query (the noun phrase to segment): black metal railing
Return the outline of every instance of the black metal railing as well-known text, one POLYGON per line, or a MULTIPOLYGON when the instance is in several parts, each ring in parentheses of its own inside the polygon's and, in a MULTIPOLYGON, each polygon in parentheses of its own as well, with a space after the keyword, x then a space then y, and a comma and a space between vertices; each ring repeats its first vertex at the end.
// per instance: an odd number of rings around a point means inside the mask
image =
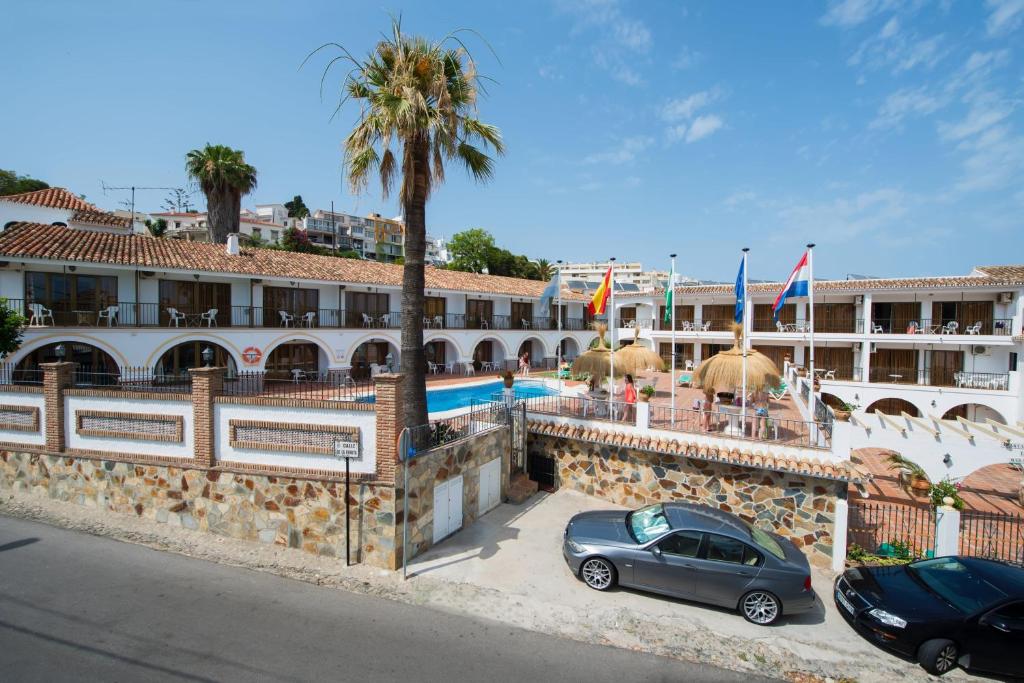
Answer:
MULTIPOLYGON (((921 369, 917 368, 874 366, 870 366, 868 381, 874 383, 905 384, 962 388, 1001 391, 1006 391, 1009 387, 1009 374, 980 372, 956 371, 948 368, 934 367, 921 369)), ((861 381, 863 374, 861 367, 853 367, 853 381, 861 381)))
POLYGON ((74 387, 123 391, 135 391, 173 393, 190 393, 192 389, 191 375, 185 370, 175 373, 155 372, 147 367, 121 367, 116 370, 96 369, 77 365, 73 372, 74 387))
POLYGON ((911 558, 925 557, 935 546, 935 520, 934 509, 930 506, 914 506, 853 500, 849 506, 848 543, 857 545, 870 553, 885 556, 897 556, 904 552, 911 558))
MULTIPOLYGON (((635 424, 636 419, 634 405, 599 397, 554 395, 547 396, 525 396, 516 398, 525 402, 527 411, 544 414, 620 423, 635 424)), ((498 394, 491 398, 499 401, 502 395, 498 394)))
POLYGON ((43 382, 43 371, 38 368, 19 368, 11 363, 5 363, 0 366, 0 384, 9 385, 30 385, 41 386, 43 382))
POLYGON ((965 335, 969 336, 984 335, 1011 335, 1012 319, 975 320, 953 319, 923 319, 918 317, 904 316, 872 319, 870 331, 875 334, 917 334, 940 335, 965 335))
POLYGON ((699 410, 676 408, 652 403, 649 423, 651 428, 740 439, 806 448, 827 449, 831 447, 831 433, 830 422, 810 422, 780 418, 769 415, 758 415, 754 406, 748 406, 746 414, 742 413, 741 408, 736 406, 723 407, 715 404, 710 410, 699 410))
POLYGON ((453 417, 431 421, 427 424, 409 428, 410 443, 418 454, 476 434, 509 424, 511 408, 502 402, 484 401, 473 400, 470 411, 453 417))
POLYGON ((261 371, 245 371, 224 379, 223 394, 231 396, 276 397, 305 400, 346 401, 371 402, 374 400, 374 383, 372 379, 353 379, 347 371, 321 371, 295 369, 285 373, 280 373, 261 371))
POLYGON ((995 513, 970 510, 961 511, 959 543, 959 554, 967 556, 976 556, 1024 565, 1024 516, 1013 514, 995 513))

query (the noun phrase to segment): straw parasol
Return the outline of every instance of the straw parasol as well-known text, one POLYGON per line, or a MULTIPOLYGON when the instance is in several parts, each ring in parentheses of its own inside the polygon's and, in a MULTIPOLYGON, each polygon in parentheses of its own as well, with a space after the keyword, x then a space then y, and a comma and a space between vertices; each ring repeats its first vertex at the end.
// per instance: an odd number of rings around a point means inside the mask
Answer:
POLYGON ((639 342, 639 329, 634 329, 634 339, 633 344, 622 347, 616 353, 615 363, 617 372, 621 369, 621 373, 637 375, 641 372, 651 369, 659 372, 664 370, 664 362, 659 355, 639 342))
MULTIPOLYGON (((694 372, 692 382, 696 387, 709 387, 717 391, 733 391, 743 385, 743 351, 741 343, 742 328, 738 325, 734 325, 733 330, 735 338, 733 348, 720 352, 711 358, 702 362, 694 372)), ((748 350, 747 355, 747 388, 751 391, 761 391, 778 385, 781 373, 769 358, 756 350, 748 350)))
MULTIPOLYGON (((577 357, 573 363, 571 370, 574 375, 588 374, 595 378, 607 378, 611 371, 611 352, 604 342, 604 335, 607 329, 606 324, 598 323, 594 326, 598 333, 597 346, 584 352, 577 357)), ((619 364, 619 355, 616 356, 615 370, 616 376, 620 376, 624 373, 619 364)))

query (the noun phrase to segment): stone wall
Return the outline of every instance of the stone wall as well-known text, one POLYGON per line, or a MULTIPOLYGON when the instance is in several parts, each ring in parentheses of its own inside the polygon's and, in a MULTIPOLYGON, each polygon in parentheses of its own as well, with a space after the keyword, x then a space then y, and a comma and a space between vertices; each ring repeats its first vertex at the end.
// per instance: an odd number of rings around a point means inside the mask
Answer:
POLYGON ((702 503, 733 513, 791 540, 807 554, 812 565, 830 567, 837 498, 846 496, 846 484, 842 482, 635 449, 592 443, 580 440, 530 434, 528 453, 554 458, 557 484, 631 508, 657 502, 680 501, 702 503))
MULTIPOLYGON (((0 489, 24 491, 58 500, 119 513, 133 514, 159 522, 246 540, 284 545, 320 555, 345 558, 344 482, 237 473, 215 469, 204 469, 12 451, 0 451, 0 489)), ((396 547, 395 489, 391 485, 352 482, 348 498, 351 520, 351 562, 365 562, 394 570, 400 562, 400 547, 396 547)))
MULTIPOLYGON (((463 475, 462 529, 468 526, 478 519, 479 495, 479 470, 480 466, 498 457, 502 458, 501 473, 501 500, 505 499, 508 491, 510 462, 509 431, 507 427, 501 427, 430 451, 413 459, 409 465, 409 512, 408 543, 410 559, 428 549, 433 543, 433 529, 434 485, 459 475, 463 475)), ((397 530, 399 544, 402 539, 400 526, 397 530)), ((399 509, 403 503, 398 500, 399 509)))

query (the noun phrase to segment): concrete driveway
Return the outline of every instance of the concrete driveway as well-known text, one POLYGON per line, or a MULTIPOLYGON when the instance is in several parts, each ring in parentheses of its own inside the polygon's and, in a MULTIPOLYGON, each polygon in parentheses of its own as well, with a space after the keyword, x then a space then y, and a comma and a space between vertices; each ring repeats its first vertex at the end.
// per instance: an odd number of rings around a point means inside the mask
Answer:
MULTIPOLYGON (((627 646, 646 647, 648 639, 654 639, 653 648, 675 648, 685 658, 687 652, 709 655, 709 659, 765 664, 763 672, 785 673, 790 669, 861 680, 892 680, 895 675, 907 679, 934 680, 916 665, 879 650, 856 634, 837 612, 831 597, 832 577, 815 571, 811 579, 822 604, 818 610, 802 615, 782 618, 775 626, 763 627, 746 622, 737 612, 620 588, 604 593, 593 591, 571 574, 561 555, 562 533, 569 518, 580 511, 618 508, 608 502, 573 491, 561 490, 552 494, 540 493, 522 505, 503 505, 412 561, 409 574, 450 582, 471 584, 509 596, 524 610, 551 611, 576 620, 576 630, 589 636, 600 630, 610 643, 625 637, 627 646), (775 667, 767 667, 766 659, 775 659, 775 667)), ((964 672, 954 672, 943 680, 970 679, 964 672)))

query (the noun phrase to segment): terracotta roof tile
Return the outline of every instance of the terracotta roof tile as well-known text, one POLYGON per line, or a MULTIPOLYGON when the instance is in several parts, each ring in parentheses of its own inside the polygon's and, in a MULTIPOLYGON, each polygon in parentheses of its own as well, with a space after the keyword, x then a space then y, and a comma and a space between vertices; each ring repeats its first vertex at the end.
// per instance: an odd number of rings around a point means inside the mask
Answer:
MULTIPOLYGON (((0 255, 9 258, 28 258, 100 263, 135 267, 221 273, 255 277, 274 277, 318 281, 356 283, 400 287, 402 282, 403 266, 368 261, 255 248, 243 248, 238 256, 228 255, 224 245, 151 237, 147 235, 106 233, 33 223, 17 223, 0 233, 0 255)), ((426 289, 473 292, 520 297, 540 297, 547 282, 445 270, 426 267, 426 289)))
POLYGON ((131 221, 126 217, 120 217, 108 212, 99 210, 80 209, 75 212, 69 220, 69 222, 94 226, 127 229, 131 229, 131 221))
POLYGON ((718 448, 702 443, 693 443, 674 439, 670 442, 652 439, 640 440, 634 435, 617 431, 585 427, 581 425, 575 429, 568 429, 550 422, 530 419, 527 425, 528 430, 538 434, 580 439, 594 443, 631 448, 644 448, 667 454, 688 457, 708 461, 719 461, 746 467, 793 473, 860 484, 865 480, 865 473, 850 462, 828 462, 813 458, 799 459, 789 456, 774 457, 761 451, 718 448))
POLYGON ((11 195, 0 196, 0 201, 4 201, 43 207, 63 209, 99 211, 96 207, 64 188, 58 187, 52 187, 36 191, 11 195))

